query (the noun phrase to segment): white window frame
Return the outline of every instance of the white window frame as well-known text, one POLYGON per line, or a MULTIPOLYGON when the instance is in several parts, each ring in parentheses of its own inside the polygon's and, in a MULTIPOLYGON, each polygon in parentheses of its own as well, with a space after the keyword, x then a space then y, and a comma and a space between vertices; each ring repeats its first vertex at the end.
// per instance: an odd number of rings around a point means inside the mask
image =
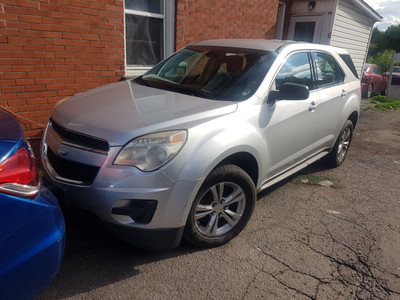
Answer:
POLYGON ((163 10, 164 14, 159 14, 141 11, 129 9, 125 9, 125 0, 124 3, 124 43, 125 65, 125 77, 136 77, 142 74, 151 68, 151 66, 129 65, 127 64, 126 41, 126 14, 132 14, 161 19, 163 20, 163 40, 164 44, 163 55, 162 59, 167 57, 174 53, 175 39, 174 29, 175 23, 175 0, 163 0, 163 10))
POLYGON ((276 26, 275 39, 282 39, 283 33, 284 24, 286 11, 286 3, 282 1, 279 1, 278 8, 277 19, 276 26))

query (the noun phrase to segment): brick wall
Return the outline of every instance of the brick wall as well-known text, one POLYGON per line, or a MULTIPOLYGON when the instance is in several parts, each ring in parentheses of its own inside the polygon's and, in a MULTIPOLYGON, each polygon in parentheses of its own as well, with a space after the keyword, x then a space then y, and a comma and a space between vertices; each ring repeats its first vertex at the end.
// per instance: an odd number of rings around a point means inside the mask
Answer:
POLYGON ((179 49, 193 42, 204 39, 215 38, 274 38, 277 13, 279 0, 176 0, 176 49, 179 49))
POLYGON ((44 0, 35 1, 23 0, 1 0, 0 5, 0 106, 18 115, 18 119, 23 126, 27 137, 40 137, 54 103, 63 98, 110 82, 117 81, 124 75, 124 51, 123 0, 44 0))

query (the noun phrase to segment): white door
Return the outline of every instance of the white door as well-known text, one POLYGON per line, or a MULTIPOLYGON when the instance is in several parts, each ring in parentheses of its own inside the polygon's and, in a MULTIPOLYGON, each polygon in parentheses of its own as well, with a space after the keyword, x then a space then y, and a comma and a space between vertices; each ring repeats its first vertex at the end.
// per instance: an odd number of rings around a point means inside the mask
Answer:
POLYGON ((301 41, 313 43, 321 43, 321 37, 323 25, 323 16, 321 15, 319 16, 292 16, 290 22, 288 37, 289 40, 301 41))

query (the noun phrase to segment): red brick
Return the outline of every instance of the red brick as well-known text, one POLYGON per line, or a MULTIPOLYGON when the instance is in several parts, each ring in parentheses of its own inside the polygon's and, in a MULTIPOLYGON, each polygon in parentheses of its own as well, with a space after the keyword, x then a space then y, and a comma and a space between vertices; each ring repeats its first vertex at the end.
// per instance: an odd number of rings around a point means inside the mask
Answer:
POLYGON ((40 85, 47 84, 45 85, 50 84, 54 84, 56 83, 56 79, 51 77, 52 78, 37 78, 35 81, 36 84, 40 85))
POLYGON ((27 73, 25 72, 15 72, 11 73, 6 73, 5 75, 5 79, 14 79, 27 78, 27 73))
POLYGON ((40 24, 42 19, 41 16, 27 15, 19 15, 18 18, 19 21, 23 22, 32 23, 36 23, 40 24))
POLYGON ((15 84, 15 80, 10 80, 12 79, 6 80, 2 79, 1 81, 0 79, 0 87, 10 86, 14 86, 15 84))
POLYGON ((16 5, 19 6, 27 7, 32 8, 39 8, 39 3, 37 1, 21 0, 16 0, 16 5))
POLYGON ((14 65, 16 66, 12 66, 11 70, 14 72, 33 72, 34 70, 34 66, 28 65, 14 65))
POLYGON ((88 1, 87 1, 71 0, 71 4, 72 6, 85 7, 89 7, 89 5, 88 1))
POLYGON ((25 87, 23 86, 5 86, 1 88, 1 92, 4 94, 13 93, 20 93, 25 91, 25 87))
POLYGON ((37 91, 41 91, 45 89, 45 85, 30 85, 32 86, 27 86, 25 87, 25 91, 30 92, 37 91))
POLYGON ((17 96, 18 99, 25 99, 34 98, 38 97, 38 92, 26 92, 22 93, 18 93, 17 96))
POLYGON ((35 79, 16 79, 16 85, 18 86, 22 86, 31 85, 35 84, 35 79))
POLYGON ((26 104, 26 101, 22 99, 18 99, 20 100, 11 100, 7 101, 9 107, 18 107, 26 104))
POLYGON ((52 97, 57 95, 57 92, 55 91, 40 91, 38 94, 39 97, 52 97))
MULTIPOLYGON (((40 98, 32 98, 34 99, 29 99, 25 102, 27 102, 27 105, 31 105, 42 104, 47 103, 46 99, 40 98)), ((45 114, 42 112, 38 111, 37 113, 40 115, 44 115, 45 114)), ((46 113, 45 113, 46 116, 48 114, 46 113)), ((39 108, 40 110, 40 107, 39 108)))
POLYGON ((51 91, 57 91, 65 88, 65 84, 52 84, 50 85, 46 85, 46 90, 51 91))

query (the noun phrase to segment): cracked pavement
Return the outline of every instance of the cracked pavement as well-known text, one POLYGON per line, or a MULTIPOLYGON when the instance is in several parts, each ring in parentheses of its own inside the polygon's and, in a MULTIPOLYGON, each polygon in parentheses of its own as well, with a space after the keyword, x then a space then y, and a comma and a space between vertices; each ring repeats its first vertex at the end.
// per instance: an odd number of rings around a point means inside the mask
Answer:
POLYGON ((400 163, 400 111, 390 111, 386 112, 367 110, 364 104, 360 121, 356 129, 349 155, 343 165, 335 169, 326 169, 320 161, 299 173, 322 176, 340 180, 343 188, 336 188, 292 183, 289 179, 259 194, 254 214, 245 230, 235 239, 223 247, 203 250, 194 249, 185 244, 175 250, 162 252, 153 252, 136 248, 114 239, 73 210, 66 212, 67 232, 67 242, 64 259, 60 271, 51 285, 36 298, 39 299, 302 299, 400 299, 400 205, 399 201, 400 163))

